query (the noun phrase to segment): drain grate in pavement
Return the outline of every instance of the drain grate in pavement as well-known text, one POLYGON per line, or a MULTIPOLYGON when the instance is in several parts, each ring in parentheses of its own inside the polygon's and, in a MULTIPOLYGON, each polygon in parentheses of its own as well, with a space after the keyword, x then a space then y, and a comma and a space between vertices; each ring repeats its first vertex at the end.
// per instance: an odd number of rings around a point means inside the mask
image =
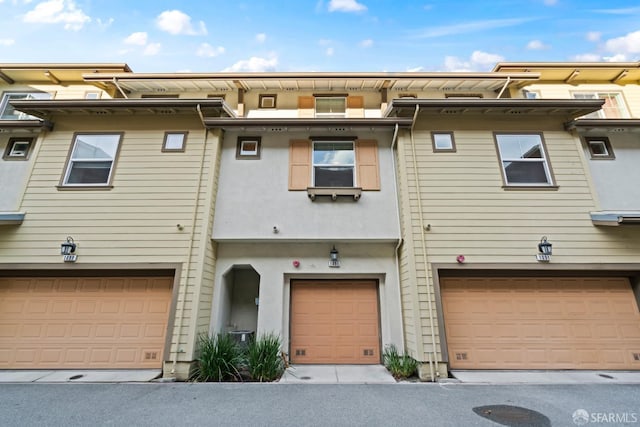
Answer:
POLYGON ((72 376, 68 379, 71 380, 76 380, 84 377, 84 375, 83 374, 80 374, 72 376))
POLYGON ((597 374, 601 377, 609 379, 614 379, 614 377, 606 374, 597 374))
POLYGON ((508 405, 491 405, 472 408, 477 415, 502 425, 512 427, 550 427, 552 422, 544 415, 538 412, 526 408, 508 405))

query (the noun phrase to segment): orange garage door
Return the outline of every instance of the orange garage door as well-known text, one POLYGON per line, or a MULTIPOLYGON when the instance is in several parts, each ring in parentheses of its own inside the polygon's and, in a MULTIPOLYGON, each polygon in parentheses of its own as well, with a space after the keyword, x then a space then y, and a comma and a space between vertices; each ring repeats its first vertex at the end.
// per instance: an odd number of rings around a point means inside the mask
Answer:
POLYGON ((292 283, 291 302, 291 362, 303 364, 380 364, 380 348, 377 285, 376 281, 296 281, 292 283))
POLYGON ((172 277, 151 277, 11 278, 0 278, 0 369, 65 368, 161 368, 171 297, 172 277))
POLYGON ((640 314, 629 280, 625 278, 442 278, 441 286, 444 320, 451 369, 640 369, 640 314))

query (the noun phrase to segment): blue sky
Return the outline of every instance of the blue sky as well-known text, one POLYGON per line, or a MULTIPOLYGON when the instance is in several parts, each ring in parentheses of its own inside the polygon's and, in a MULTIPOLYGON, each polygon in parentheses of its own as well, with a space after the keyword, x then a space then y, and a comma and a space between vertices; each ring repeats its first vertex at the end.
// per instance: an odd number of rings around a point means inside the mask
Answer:
POLYGON ((550 0, 421 1, 365 0, 176 1, 170 0, 0 0, 0 63, 15 62, 126 62, 137 72, 300 71, 489 71, 499 61, 636 61, 640 59, 640 5, 638 1, 550 0))

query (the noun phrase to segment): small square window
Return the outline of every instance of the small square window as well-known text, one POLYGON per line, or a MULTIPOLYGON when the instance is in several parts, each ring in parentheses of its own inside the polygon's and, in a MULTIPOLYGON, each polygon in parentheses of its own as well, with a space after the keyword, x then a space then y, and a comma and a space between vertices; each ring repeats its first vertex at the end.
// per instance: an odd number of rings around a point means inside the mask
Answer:
POLYGON ((606 137, 590 137, 585 139, 592 159, 616 159, 614 154, 608 138, 606 137))
POLYGON ((260 95, 259 98, 259 102, 260 108, 266 109, 271 108, 276 108, 276 95, 260 95))
POLYGON ((185 150, 186 140, 188 132, 166 132, 164 138, 162 149, 163 152, 184 152, 185 150))
POLYGON ((34 140, 33 138, 11 138, 8 143, 4 154, 3 159, 8 160, 27 160, 34 140))
POLYGON ((433 149, 434 152, 456 152, 454 137, 453 132, 431 132, 432 139, 433 149))
POLYGON ((525 99, 538 99, 540 98, 540 94, 538 91, 524 90, 523 91, 523 95, 525 99))
POLYGON ((96 99, 100 99, 101 93, 97 91, 88 91, 90 92, 85 92, 85 99, 89 99, 93 100, 96 99))
POLYGON ((261 137, 241 137, 238 138, 236 154, 236 159, 246 159, 251 160, 260 159, 261 137))

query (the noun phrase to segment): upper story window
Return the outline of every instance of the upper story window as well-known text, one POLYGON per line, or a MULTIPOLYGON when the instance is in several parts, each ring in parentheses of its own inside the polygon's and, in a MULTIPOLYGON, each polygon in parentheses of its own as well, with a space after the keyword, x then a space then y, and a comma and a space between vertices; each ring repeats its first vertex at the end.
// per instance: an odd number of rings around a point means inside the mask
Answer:
POLYGON ((15 92, 13 93, 5 93, 0 102, 0 120, 24 120, 37 119, 34 117, 16 110, 12 106, 9 101, 14 100, 44 99, 51 99, 51 93, 41 92, 15 92))
POLYGON ((456 152, 454 137, 452 132, 431 132, 433 151, 436 152, 456 152))
POLYGON ((531 90, 523 90, 523 95, 525 99, 537 99, 541 98, 540 93, 539 91, 531 90))
POLYGON ((355 187, 355 156, 354 143, 350 141, 336 141, 334 142, 314 142, 312 159, 313 163, 313 186, 318 187, 355 187))
POLYGON ((608 137, 585 137, 584 139, 587 145, 590 154, 592 159, 616 159, 608 137))
POLYGON ((346 97, 315 97, 315 116, 321 118, 340 118, 346 116, 346 97))
POLYGON ((553 186, 551 171, 548 162, 543 143, 541 134, 495 134, 496 143, 501 164, 504 181, 507 186, 553 186))
POLYGON ((67 163, 64 176, 62 181, 62 185, 67 186, 105 186, 110 184, 112 176, 113 168, 117 155, 122 137, 121 133, 112 133, 108 134, 76 134, 74 139, 72 148, 67 163))
POLYGON ((271 109, 276 108, 276 95, 274 94, 271 94, 267 95, 259 95, 259 108, 264 109, 271 109))
POLYGON ((8 143, 4 154, 2 159, 9 160, 27 160, 34 142, 34 138, 26 137, 28 138, 20 137, 11 138, 8 143))
POLYGON ((621 93, 611 92, 583 92, 579 93, 573 93, 573 97, 576 99, 603 99, 605 102, 601 109, 597 111, 584 116, 582 118, 606 118, 610 119, 621 118, 628 118, 629 116, 621 93))

